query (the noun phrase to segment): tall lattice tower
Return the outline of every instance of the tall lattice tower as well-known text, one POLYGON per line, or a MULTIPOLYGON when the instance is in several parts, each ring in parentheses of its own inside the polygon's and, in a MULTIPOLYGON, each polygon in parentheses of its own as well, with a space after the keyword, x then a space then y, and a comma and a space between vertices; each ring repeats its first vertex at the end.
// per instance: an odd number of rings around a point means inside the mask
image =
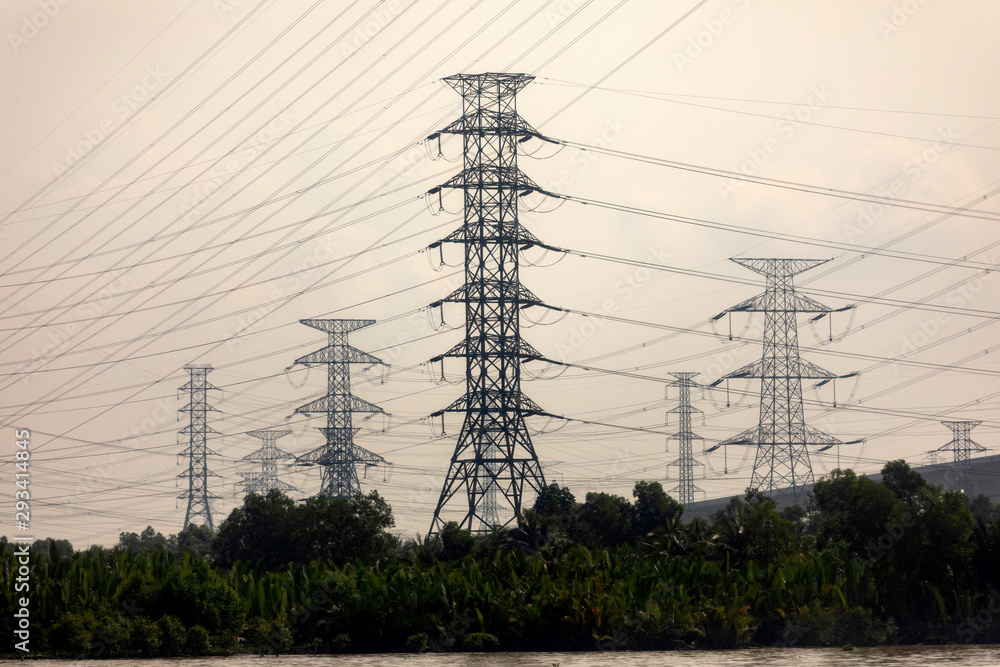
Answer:
POLYGON ((246 434, 262 441, 261 448, 242 458, 243 462, 254 462, 259 461, 261 465, 261 471, 237 472, 244 479, 236 484, 238 493, 241 489, 244 495, 255 494, 263 496, 273 489, 278 489, 282 491, 297 491, 295 487, 278 479, 277 472, 277 461, 295 459, 294 455, 280 449, 275 445, 278 439, 291 433, 291 430, 255 430, 246 434))
POLYGON ((679 483, 669 491, 676 494, 680 503, 686 506, 693 502, 695 493, 701 493, 705 491, 694 484, 695 475, 694 471, 696 466, 704 467, 703 463, 695 459, 693 451, 693 441, 702 439, 692 431, 692 414, 702 414, 701 410, 692 406, 691 389, 702 386, 692 380, 698 373, 690 372, 670 373, 677 379, 669 385, 678 389, 679 397, 678 406, 667 412, 678 416, 679 428, 677 433, 668 437, 668 451, 670 441, 677 441, 679 445, 679 457, 668 465, 668 469, 677 466, 679 483))
POLYGON ((959 476, 959 482, 962 486, 962 491, 970 498, 975 495, 972 477, 971 460, 973 452, 977 453, 987 451, 986 448, 971 439, 971 430, 982 423, 978 420, 969 420, 965 421, 946 421, 940 422, 954 433, 951 441, 936 451, 952 451, 954 465, 959 476))
POLYGON ((440 242, 458 243, 464 246, 465 284, 442 301, 461 303, 465 306, 465 339, 442 356, 464 358, 466 369, 466 393, 434 417, 450 411, 464 413, 464 419, 429 532, 438 532, 451 508, 462 527, 477 532, 488 532, 493 525, 508 525, 520 516, 525 488, 538 492, 544 483, 544 476, 524 421, 525 416, 542 412, 540 408, 521 393, 521 362, 541 356, 519 336, 520 308, 541 302, 519 282, 519 250, 539 241, 518 222, 518 197, 538 187, 517 168, 517 148, 520 138, 539 135, 516 113, 516 93, 534 78, 523 74, 488 73, 447 77, 445 81, 463 97, 463 116, 440 132, 463 136, 463 171, 440 187, 462 190, 464 199, 464 225, 440 242))
POLYGON ((214 530, 212 514, 212 501, 220 497, 208 490, 208 477, 217 475, 209 470, 207 460, 208 455, 219 455, 207 447, 207 434, 218 432, 207 425, 207 411, 218 411, 207 403, 207 391, 218 389, 207 382, 207 375, 212 369, 212 365, 188 365, 183 367, 189 374, 189 381, 180 390, 189 392, 189 403, 178 411, 189 413, 189 424, 178 433, 182 436, 187 436, 188 446, 180 455, 188 457, 188 470, 177 477, 188 477, 188 490, 178 496, 179 499, 187 499, 188 503, 183 526, 185 530, 194 519, 201 517, 203 524, 214 530))
POLYGON ((328 381, 327 394, 319 399, 296 409, 295 413, 326 413, 328 426, 318 429, 324 434, 326 441, 324 445, 296 459, 301 464, 322 466, 321 494, 330 497, 352 498, 361 492, 357 469, 358 465, 372 466, 385 463, 384 458, 353 443, 353 438, 359 429, 353 427, 352 416, 354 412, 384 412, 381 408, 351 394, 350 364, 383 364, 381 360, 348 344, 348 333, 374 324, 376 320, 360 319, 308 319, 299 321, 308 326, 328 333, 328 346, 296 360, 295 364, 328 366, 328 381))
POLYGON ((803 378, 833 379, 838 376, 800 358, 797 333, 797 313, 831 313, 831 309, 797 292, 793 285, 793 276, 829 261, 804 259, 751 259, 733 258, 735 262, 766 277, 765 292, 717 315, 713 320, 733 312, 764 312, 763 358, 721 378, 714 385, 728 378, 756 378, 761 380, 759 417, 758 425, 719 444, 723 445, 745 445, 757 447, 750 487, 772 495, 780 491, 790 496, 793 502, 798 502, 803 494, 803 486, 815 482, 807 446, 843 444, 839 440, 805 424, 802 397, 802 382, 803 378))

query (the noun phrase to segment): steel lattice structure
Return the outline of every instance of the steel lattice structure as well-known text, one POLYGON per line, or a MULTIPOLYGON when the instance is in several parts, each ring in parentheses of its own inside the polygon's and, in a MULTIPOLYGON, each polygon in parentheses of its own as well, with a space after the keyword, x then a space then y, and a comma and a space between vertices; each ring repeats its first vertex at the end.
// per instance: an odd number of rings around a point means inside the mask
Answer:
POLYGON ((541 302, 519 282, 519 251, 539 241, 518 222, 518 197, 539 188, 517 168, 518 140, 538 133, 516 114, 516 94, 534 78, 523 74, 490 73, 452 76, 443 80, 463 96, 463 116, 439 133, 459 135, 463 138, 463 170, 441 187, 462 190, 464 199, 464 224, 432 248, 446 242, 464 246, 465 284, 442 301, 465 304, 465 339, 442 356, 464 358, 466 369, 466 394, 434 416, 449 412, 464 412, 464 419, 429 532, 438 533, 452 504, 461 506, 460 526, 478 532, 487 532, 495 525, 508 525, 520 516, 525 488, 538 492, 544 483, 544 476, 524 421, 526 415, 542 413, 540 408, 521 393, 521 363, 541 355, 520 337, 520 309, 541 302))
POLYGON ((384 458, 353 443, 353 438, 359 429, 353 427, 352 416, 354 412, 381 413, 381 408, 351 394, 350 364, 383 364, 381 360, 348 344, 348 333, 375 324, 375 319, 306 319, 299 322, 328 334, 328 346, 295 360, 295 364, 328 366, 328 379, 327 394, 321 398, 296 409, 295 414, 326 413, 327 427, 318 429, 325 435, 325 445, 297 458, 298 464, 322 466, 321 494, 330 497, 352 498, 361 492, 357 469, 358 465, 372 466, 385 463, 384 458))
POLYGON ((951 441, 936 451, 952 451, 954 464, 960 477, 963 492, 969 497, 974 496, 971 465, 972 454, 987 451, 987 449, 971 439, 971 430, 980 424, 982 420, 968 420, 964 421, 946 421, 940 422, 954 433, 951 441))
POLYGON ((207 413, 216 409, 207 403, 207 390, 218 390, 208 382, 207 375, 212 369, 212 365, 188 365, 183 368, 189 373, 189 381, 180 390, 189 392, 189 403, 178 411, 189 413, 189 424, 178 433, 182 436, 187 436, 188 446, 180 455, 188 457, 188 470, 177 477, 188 477, 188 489, 177 497, 188 501, 183 527, 187 528, 193 519, 200 517, 209 528, 215 530, 212 515, 212 501, 220 497, 208 490, 208 478, 217 475, 208 469, 207 456, 218 454, 207 447, 207 434, 218 432, 207 425, 207 413))
POLYGON ((764 312, 763 358, 721 378, 716 384, 728 378, 754 378, 761 379, 759 425, 719 444, 757 446, 750 487, 771 494, 787 489, 793 502, 798 502, 805 486, 815 482, 808 450, 809 445, 838 445, 842 441, 805 424, 802 396, 802 379, 809 378, 832 380, 838 376, 800 358, 797 331, 797 313, 831 313, 832 309, 798 293, 793 286, 794 276, 830 260, 794 259, 753 259, 733 258, 734 262, 764 276, 766 280, 764 293, 741 303, 712 319, 718 319, 730 312, 764 312))
POLYGON ((261 448, 242 458, 241 461, 259 461, 261 465, 261 471, 237 472, 244 479, 236 484, 238 490, 241 486, 244 495, 255 494, 264 496, 272 489, 278 489, 285 492, 298 490, 295 487, 278 479, 277 472, 277 460, 295 459, 294 455, 280 449, 275 445, 278 439, 291 433, 291 430, 255 430, 246 434, 262 441, 261 448))
POLYGON ((679 394, 678 406, 667 413, 678 415, 679 428, 677 433, 668 437, 668 445, 671 440, 679 442, 679 457, 668 465, 668 469, 677 466, 679 483, 669 491, 676 494, 680 503, 686 506, 693 502, 695 493, 703 493, 704 489, 695 486, 694 466, 705 466, 699 461, 695 460, 693 450, 693 440, 704 440, 692 431, 692 414, 703 414, 701 410, 692 406, 691 391, 693 387, 702 387, 692 380, 699 373, 689 372, 677 372, 670 374, 678 379, 667 386, 677 387, 679 394))

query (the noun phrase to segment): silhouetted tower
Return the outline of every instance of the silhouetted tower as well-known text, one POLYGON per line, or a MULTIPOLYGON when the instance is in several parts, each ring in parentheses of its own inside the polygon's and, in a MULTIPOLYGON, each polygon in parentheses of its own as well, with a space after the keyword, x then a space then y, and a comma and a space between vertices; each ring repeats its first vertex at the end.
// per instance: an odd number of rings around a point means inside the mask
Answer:
POLYGON ((212 369, 212 365, 186 365, 183 369, 189 372, 189 381, 180 390, 189 392, 189 403, 178 411, 189 413, 189 424, 178 433, 182 436, 187 436, 188 446, 180 455, 188 457, 188 470, 177 477, 188 477, 188 489, 177 498, 189 500, 183 526, 185 530, 194 519, 201 517, 203 524, 214 530, 212 515, 212 501, 220 497, 208 491, 208 477, 217 475, 208 469, 207 455, 219 455, 207 447, 207 434, 218 432, 207 425, 207 411, 218 411, 207 403, 207 391, 218 389, 207 382, 207 375, 212 369))
POLYGON ((797 334, 797 313, 831 313, 831 309, 795 291, 792 277, 830 260, 792 259, 753 259, 733 258, 735 262, 766 277, 765 292, 717 315, 714 321, 731 312, 764 312, 763 358, 721 378, 713 386, 728 378, 755 378, 761 380, 759 422, 757 426, 722 442, 721 445, 755 445, 757 449, 750 487, 769 494, 788 489, 792 502, 799 502, 803 486, 814 482, 808 449, 809 445, 838 445, 841 441, 805 424, 802 396, 802 379, 807 378, 831 380, 838 376, 800 358, 797 334))
POLYGON ((674 488, 670 489, 670 493, 676 493, 679 502, 686 506, 693 502, 695 493, 701 493, 705 491, 694 484, 694 470, 696 466, 704 467, 704 464, 694 458, 693 440, 704 440, 692 431, 692 414, 703 414, 701 410, 692 406, 691 392, 692 388, 702 386, 693 382, 694 372, 670 373, 677 379, 669 385, 678 388, 679 397, 678 406, 667 413, 678 415, 679 428, 677 433, 668 437, 668 442, 675 439, 679 444, 679 457, 668 465, 668 467, 677 467, 679 483, 674 488))
POLYGON ((278 479, 277 472, 277 460, 295 459, 294 455, 280 449, 276 445, 276 440, 291 433, 291 430, 256 430, 246 434, 261 440, 262 447, 239 460, 247 462, 259 461, 261 465, 261 471, 237 472, 244 479, 236 484, 237 488, 242 487, 243 495, 248 495, 252 493, 264 496, 272 489, 278 489, 284 492, 297 490, 295 487, 278 479))
POLYGON ((534 78, 523 74, 490 73, 452 76, 443 80, 463 96, 463 116, 439 133, 460 135, 463 139, 463 171, 440 187, 462 190, 464 199, 464 225, 441 241, 464 245, 465 284, 442 301, 465 304, 465 339, 442 356, 465 358, 467 393, 433 417, 449 411, 465 413, 464 420, 429 531, 436 534, 445 521, 450 502, 461 509, 452 512, 463 528, 483 533, 495 525, 507 525, 520 516, 526 487, 537 492, 544 483, 544 477, 524 421, 525 416, 542 412, 540 408, 521 393, 521 362, 541 356, 519 336, 520 309, 541 301, 519 283, 519 250, 538 242, 518 221, 518 197, 538 187, 517 168, 517 141, 538 134, 516 112, 516 93, 534 78))
POLYGON ((973 452, 977 453, 987 451, 986 448, 971 439, 971 430, 980 424, 981 420, 969 420, 965 421, 946 421, 940 422, 954 433, 951 441, 936 451, 952 451, 954 465, 959 476, 959 481, 962 486, 962 490, 970 499, 974 494, 974 486, 972 478, 971 460, 973 452))
POLYGON ((382 364, 381 360, 348 344, 348 333, 373 324, 376 320, 360 319, 308 319, 299 321, 303 324, 328 333, 328 346, 296 360, 295 364, 328 366, 328 394, 317 400, 296 409, 294 413, 326 413, 328 426, 318 429, 325 435, 326 444, 296 459, 299 464, 322 466, 322 478, 320 494, 330 497, 352 498, 361 492, 357 469, 358 465, 372 466, 385 463, 384 458, 353 443, 353 438, 358 429, 353 427, 352 416, 354 412, 384 412, 381 408, 351 394, 350 364, 382 364))

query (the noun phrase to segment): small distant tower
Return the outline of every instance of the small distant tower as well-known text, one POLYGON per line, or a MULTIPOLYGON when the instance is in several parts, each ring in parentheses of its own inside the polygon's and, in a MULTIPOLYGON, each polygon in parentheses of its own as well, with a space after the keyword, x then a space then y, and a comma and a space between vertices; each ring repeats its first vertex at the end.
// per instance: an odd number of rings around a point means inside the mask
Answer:
POLYGON ((208 477, 217 475, 208 469, 207 455, 219 455, 207 447, 207 435, 216 431, 207 425, 207 411, 219 411, 207 403, 207 391, 218 389, 207 382, 207 375, 212 369, 212 365, 188 365, 183 367, 189 374, 189 381, 180 390, 189 392, 190 398, 189 403, 178 411, 189 413, 189 424, 178 433, 182 436, 187 436, 188 446, 180 455, 188 457, 188 470, 177 477, 188 477, 188 490, 177 497, 181 499, 187 499, 188 503, 183 528, 186 529, 193 520, 200 517, 205 525, 214 531, 214 525, 212 517, 212 501, 220 497, 208 491, 208 477))
POLYGON ((973 452, 977 453, 987 451, 986 448, 972 440, 970 435, 973 428, 981 424, 981 420, 969 420, 965 421, 946 421, 940 422, 954 433, 951 441, 936 451, 952 451, 954 464, 964 493, 968 497, 974 497, 974 484, 972 479, 971 460, 973 452))
POLYGON ((694 466, 705 466, 699 461, 695 460, 693 452, 693 440, 704 440, 692 431, 692 414, 702 414, 701 410, 693 407, 691 403, 691 388, 702 386, 693 382, 694 372, 678 372, 670 374, 678 379, 668 385, 679 388, 679 402, 677 407, 669 411, 668 414, 677 414, 679 419, 679 428, 677 433, 668 437, 668 442, 675 439, 679 444, 679 458, 668 464, 668 468, 677 466, 679 483, 669 491, 676 494, 680 504, 687 506, 694 501, 694 493, 701 493, 705 491, 694 484, 694 466))
POLYGON ((261 471, 237 472, 244 479, 236 484, 238 494, 241 489, 244 495, 255 494, 264 496, 272 489, 278 489, 282 491, 298 491, 295 487, 278 479, 277 472, 277 460, 295 459, 294 455, 278 448, 275 443, 280 438, 290 434, 291 430, 258 430, 249 432, 247 434, 262 441, 262 447, 241 459, 241 461, 261 461, 261 471))
POLYGON ((350 364, 382 364, 381 360, 348 344, 348 333, 374 324, 376 320, 346 319, 305 319, 300 323, 328 333, 328 346, 296 360, 295 364, 328 366, 327 394, 319 399, 296 409, 295 413, 319 413, 327 415, 327 427, 318 429, 325 435, 326 444, 297 458, 299 464, 322 466, 322 480, 320 494, 330 497, 352 498, 362 491, 356 469, 358 465, 372 466, 386 463, 384 458, 353 443, 353 438, 358 429, 353 427, 352 412, 364 412, 381 413, 383 409, 351 394, 350 364))

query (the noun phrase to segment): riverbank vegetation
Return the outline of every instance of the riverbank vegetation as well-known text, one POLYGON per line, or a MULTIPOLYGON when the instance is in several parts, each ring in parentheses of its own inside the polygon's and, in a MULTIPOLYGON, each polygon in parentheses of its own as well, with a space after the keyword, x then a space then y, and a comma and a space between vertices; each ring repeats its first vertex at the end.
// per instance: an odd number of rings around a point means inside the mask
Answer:
MULTIPOLYGON (((778 511, 771 500, 752 491, 710 517, 684 521, 683 508, 655 482, 637 482, 631 499, 590 492, 581 501, 559 485, 547 486, 516 528, 478 538, 450 523, 435 540, 399 540, 386 531, 393 526, 391 508, 374 492, 351 500, 314 498, 298 504, 279 493, 247 497, 214 534, 198 526, 166 538, 151 528, 141 533, 123 533, 117 546, 74 552, 65 540, 38 542, 31 552, 31 653, 78 657, 167 656, 241 652, 283 653, 484 650, 619 650, 967 642, 1000 642, 1000 516, 988 500, 930 486, 901 460, 885 465, 881 482, 841 470, 818 482, 806 503, 778 511)), ((16 564, 12 545, 0 538, 3 608, 14 609, 16 564)), ((12 626, 0 644, 2 654, 14 655, 12 626)))

